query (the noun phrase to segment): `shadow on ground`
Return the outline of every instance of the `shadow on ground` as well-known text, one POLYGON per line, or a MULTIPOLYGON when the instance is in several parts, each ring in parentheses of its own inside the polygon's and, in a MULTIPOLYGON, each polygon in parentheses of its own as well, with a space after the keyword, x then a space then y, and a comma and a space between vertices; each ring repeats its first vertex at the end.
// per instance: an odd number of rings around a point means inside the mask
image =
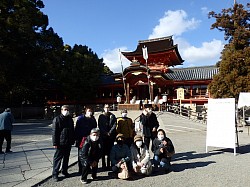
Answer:
POLYGON ((175 155, 174 155, 172 160, 175 161, 186 160, 190 160, 200 158, 204 158, 214 155, 221 154, 224 152, 222 151, 211 152, 205 153, 198 153, 194 151, 188 151, 190 152, 175 153, 175 155))

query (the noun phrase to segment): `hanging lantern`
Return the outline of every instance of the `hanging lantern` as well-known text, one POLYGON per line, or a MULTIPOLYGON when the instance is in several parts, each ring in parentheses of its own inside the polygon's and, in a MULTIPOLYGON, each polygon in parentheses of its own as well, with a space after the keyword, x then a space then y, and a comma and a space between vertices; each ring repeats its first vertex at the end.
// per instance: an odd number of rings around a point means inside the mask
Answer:
POLYGON ((117 99, 117 103, 121 103, 121 96, 118 92, 117 99))
POLYGON ((121 97, 119 96, 117 96, 117 103, 120 103, 121 101, 121 97))
POLYGON ((199 89, 197 87, 196 91, 197 95, 199 93, 199 89))
POLYGON ((167 102, 167 94, 165 94, 167 93, 163 94, 162 100, 164 101, 162 102, 167 102))

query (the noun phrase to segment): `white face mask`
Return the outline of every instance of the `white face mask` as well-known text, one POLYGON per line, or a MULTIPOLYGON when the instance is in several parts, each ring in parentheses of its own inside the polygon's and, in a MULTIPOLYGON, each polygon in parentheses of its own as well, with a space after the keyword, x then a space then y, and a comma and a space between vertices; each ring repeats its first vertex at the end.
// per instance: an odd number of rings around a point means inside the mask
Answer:
POLYGON ((141 147, 143 142, 141 141, 136 141, 136 146, 140 148, 141 147))
POLYGON ((127 113, 122 113, 122 117, 127 117, 127 113))
POLYGON ((69 111, 63 110, 62 113, 63 116, 68 116, 69 115, 69 111))
POLYGON ((149 109, 148 112, 150 115, 152 113, 152 109, 149 109))
POLYGON ((93 112, 87 111, 86 113, 86 117, 91 117, 92 113, 93 112))
POLYGON ((159 140, 163 140, 164 136, 165 135, 159 135, 157 136, 159 140))
POLYGON ((96 136, 90 135, 90 139, 95 142, 96 141, 99 139, 99 136, 96 136))
POLYGON ((104 112, 107 113, 109 112, 109 109, 108 108, 104 108, 104 112))

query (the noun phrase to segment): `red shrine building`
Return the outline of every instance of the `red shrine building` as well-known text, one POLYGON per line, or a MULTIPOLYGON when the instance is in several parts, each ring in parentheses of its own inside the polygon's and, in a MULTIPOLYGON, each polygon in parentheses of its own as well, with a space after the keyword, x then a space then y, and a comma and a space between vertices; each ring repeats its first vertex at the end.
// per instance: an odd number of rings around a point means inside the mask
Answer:
POLYGON ((100 104, 108 103, 111 104, 117 104, 117 96, 121 94, 121 101, 119 101, 119 106, 126 105, 126 108, 137 109, 140 101, 145 102, 146 99, 150 103, 155 104, 165 102, 169 104, 178 103, 189 105, 202 105, 206 104, 210 95, 207 88, 208 84, 212 81, 214 75, 218 73, 219 69, 215 66, 207 66, 183 68, 174 68, 178 65, 182 65, 184 61, 181 57, 178 50, 178 46, 173 44, 172 36, 167 37, 145 40, 140 40, 135 51, 131 52, 121 52, 131 63, 129 67, 125 68, 122 73, 106 76, 102 76, 102 82, 98 90, 98 94, 96 96, 95 103, 100 104), (143 48, 147 50, 147 58, 146 59, 143 53, 143 48), (163 96, 167 96, 163 102, 162 100, 163 96))

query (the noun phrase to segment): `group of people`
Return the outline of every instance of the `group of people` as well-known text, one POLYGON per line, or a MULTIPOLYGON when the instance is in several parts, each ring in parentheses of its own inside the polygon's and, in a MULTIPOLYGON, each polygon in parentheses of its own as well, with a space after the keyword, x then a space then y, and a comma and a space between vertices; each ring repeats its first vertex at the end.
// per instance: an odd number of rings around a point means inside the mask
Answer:
POLYGON ((142 135, 136 134, 132 119, 127 116, 128 112, 126 109, 121 111, 121 117, 117 118, 114 114, 109 111, 109 107, 106 103, 102 114, 100 114, 98 120, 95 119, 93 110, 90 108, 86 108, 82 115, 78 116, 75 127, 72 117, 69 114, 69 106, 65 105, 61 106, 61 114, 54 118, 52 126, 52 137, 53 145, 56 149, 53 160, 53 167, 52 176, 54 181, 58 181, 58 176, 62 161, 62 167, 61 172, 65 177, 69 177, 68 168, 68 164, 71 148, 71 146, 75 144, 78 148, 78 159, 79 173, 81 176, 81 183, 87 183, 87 175, 91 172, 91 179, 96 181, 99 160, 102 160, 102 169, 107 171, 111 169, 117 178, 125 179, 129 178, 132 174, 140 174, 149 175, 152 173, 152 169, 162 168, 167 172, 169 172, 171 158, 175 152, 173 144, 170 139, 166 137, 166 133, 163 129, 159 129, 159 124, 157 118, 150 105, 145 105, 142 113, 140 116, 140 121, 142 128, 142 135), (151 142, 151 150, 153 153, 153 159, 151 159, 150 150, 149 152, 150 140, 151 142))

